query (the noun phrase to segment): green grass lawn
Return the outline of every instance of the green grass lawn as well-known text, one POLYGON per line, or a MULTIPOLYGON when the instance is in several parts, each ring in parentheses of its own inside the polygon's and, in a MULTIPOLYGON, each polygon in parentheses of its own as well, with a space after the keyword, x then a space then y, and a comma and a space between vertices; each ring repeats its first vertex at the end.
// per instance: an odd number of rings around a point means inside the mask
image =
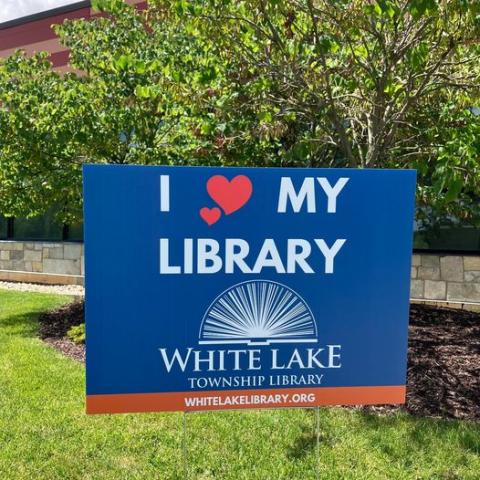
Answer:
MULTIPOLYGON (((182 479, 182 414, 159 414, 86 416, 84 412, 84 367, 42 343, 36 336, 38 314, 69 300, 60 296, 0 290, 0 480, 29 479, 49 480, 58 479, 182 479)), ((320 478, 325 479, 480 479, 480 425, 462 422, 420 419, 404 414, 377 416, 350 410, 321 409, 320 478)), ((306 410, 263 411, 187 414, 189 479, 315 479, 315 412, 306 410)))

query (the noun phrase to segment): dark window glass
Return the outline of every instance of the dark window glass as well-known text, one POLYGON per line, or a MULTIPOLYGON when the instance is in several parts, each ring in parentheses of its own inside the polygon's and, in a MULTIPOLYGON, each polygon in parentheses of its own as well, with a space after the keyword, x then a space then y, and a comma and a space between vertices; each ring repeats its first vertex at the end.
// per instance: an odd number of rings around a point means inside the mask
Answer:
POLYGON ((14 223, 14 239, 19 240, 51 240, 62 241, 63 224, 55 218, 55 209, 51 209, 43 215, 28 219, 22 218, 15 218, 14 223))
POLYGON ((422 230, 415 232, 414 239, 414 248, 420 250, 431 250, 476 252, 480 251, 480 230, 473 227, 465 226, 446 226, 428 230, 422 230))
POLYGON ((79 223, 69 225, 68 234, 68 240, 73 241, 83 241, 83 222, 79 222, 79 223))
POLYGON ((6 239, 7 237, 7 219, 4 217, 0 215, 0 239, 6 239))

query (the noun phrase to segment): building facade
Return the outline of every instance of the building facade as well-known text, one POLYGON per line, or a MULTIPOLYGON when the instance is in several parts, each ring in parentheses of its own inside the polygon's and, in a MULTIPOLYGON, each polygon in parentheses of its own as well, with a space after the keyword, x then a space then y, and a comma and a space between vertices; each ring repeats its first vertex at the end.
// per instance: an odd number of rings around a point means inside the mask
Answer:
MULTIPOLYGON (((55 212, 53 208, 43 216, 34 219, 6 218, 0 214, 0 280, 61 284, 83 284, 84 273, 83 229, 81 223, 74 225, 64 225, 55 221, 55 212)), ((412 261, 411 295, 413 299, 439 301, 480 303, 480 230, 456 226, 433 231, 417 231, 415 237, 415 250, 412 261)), ((18 49, 24 49, 28 55, 41 51, 48 51, 53 68, 61 73, 70 71, 68 50, 60 44, 51 26, 67 19, 93 18, 99 14, 92 11, 89 1, 80 1, 70 5, 0 24, 0 57, 7 57, 18 49)), ((140 0, 126 0, 138 8, 145 8, 147 2, 140 0)))

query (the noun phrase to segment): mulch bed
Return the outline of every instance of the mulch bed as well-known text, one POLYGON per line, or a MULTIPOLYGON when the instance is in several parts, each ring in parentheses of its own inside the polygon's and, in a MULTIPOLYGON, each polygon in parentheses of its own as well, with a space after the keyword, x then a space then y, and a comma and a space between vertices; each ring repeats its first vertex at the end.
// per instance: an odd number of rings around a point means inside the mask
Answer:
MULTIPOLYGON (((382 406, 360 407, 364 412, 387 413, 402 409, 414 415, 427 417, 452 418, 476 421, 480 421, 480 314, 467 311, 416 304, 410 308, 408 378, 407 383, 407 403, 403 406, 382 406)), ((83 302, 76 302, 54 311, 43 314, 40 318, 40 336, 48 343, 74 359, 84 361, 85 357, 84 346, 75 344, 66 338, 66 333, 71 326, 84 322, 84 311, 83 302)))
POLYGON ((66 337, 68 330, 73 326, 79 325, 84 322, 84 301, 76 301, 54 310, 42 313, 39 318, 39 334, 42 339, 50 337, 55 338, 61 338, 66 337))
POLYGON ((45 342, 60 351, 67 356, 81 362, 85 362, 85 346, 82 344, 76 344, 67 337, 67 333, 70 328, 84 322, 84 301, 78 301, 66 305, 52 311, 46 312, 40 315, 39 320, 39 335, 45 342))
POLYGON ((60 351, 66 356, 83 363, 85 362, 85 345, 81 344, 77 344, 72 341, 66 337, 62 338, 47 337, 42 339, 48 344, 60 351))
POLYGON ((480 421, 480 314, 468 311, 415 304, 410 309, 409 345, 408 354, 407 387, 407 404, 401 407, 387 406, 364 407, 363 411, 388 412, 402 408, 414 415, 432 417, 454 418, 467 420, 480 421))

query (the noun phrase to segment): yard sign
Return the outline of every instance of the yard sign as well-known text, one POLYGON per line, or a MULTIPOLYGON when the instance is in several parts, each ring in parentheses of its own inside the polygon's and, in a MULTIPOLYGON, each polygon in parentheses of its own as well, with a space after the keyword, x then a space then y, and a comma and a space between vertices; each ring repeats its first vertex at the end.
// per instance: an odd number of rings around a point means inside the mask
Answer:
POLYGON ((409 285, 416 172, 380 170, 169 167, 88 165, 84 167, 86 276, 87 362, 87 413, 99 413, 289 407, 306 407, 337 404, 404 403, 405 393, 409 285))

